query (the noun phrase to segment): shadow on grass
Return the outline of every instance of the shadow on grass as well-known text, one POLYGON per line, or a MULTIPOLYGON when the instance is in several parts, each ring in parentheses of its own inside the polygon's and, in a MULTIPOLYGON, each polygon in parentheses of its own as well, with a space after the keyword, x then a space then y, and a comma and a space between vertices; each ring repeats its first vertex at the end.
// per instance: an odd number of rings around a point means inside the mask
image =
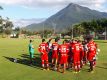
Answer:
POLYGON ((95 66, 98 68, 107 69, 106 67, 99 66, 95 66))
POLYGON ((95 66, 98 68, 107 69, 107 63, 102 63, 103 66, 95 66), (106 66, 106 67, 105 68, 105 66, 106 66))
POLYGON ((102 63, 102 66, 95 66, 98 68, 107 69, 107 63, 102 63))
POLYGON ((36 68, 41 69, 41 60, 39 56, 38 55, 40 54, 36 54, 34 59, 33 60, 32 66, 30 63, 29 55, 25 54, 19 55, 22 57, 20 58, 16 58, 16 60, 15 62, 15 58, 11 57, 9 57, 3 56, 3 57, 12 62, 22 64, 28 66, 30 66, 36 68))
POLYGON ((107 63, 103 63, 104 66, 107 66, 107 63))
POLYGON ((96 41, 94 42, 103 43, 107 43, 106 39, 104 42, 104 40, 102 41, 96 41))

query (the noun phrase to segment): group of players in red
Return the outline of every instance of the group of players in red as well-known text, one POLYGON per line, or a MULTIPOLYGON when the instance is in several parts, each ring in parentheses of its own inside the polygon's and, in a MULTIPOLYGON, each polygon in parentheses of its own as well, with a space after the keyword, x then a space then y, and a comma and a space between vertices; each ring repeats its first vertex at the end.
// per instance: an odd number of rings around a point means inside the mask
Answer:
POLYGON ((96 57, 95 59, 96 55, 97 45, 92 39, 93 38, 90 38, 86 40, 81 42, 80 40, 64 40, 62 44, 58 44, 59 39, 56 38, 54 42, 53 42, 51 46, 50 44, 51 38, 48 42, 48 43, 44 40, 46 39, 42 39, 42 42, 39 46, 38 50, 41 54, 41 58, 42 66, 43 70, 47 69, 48 70, 51 68, 58 71, 59 72, 65 73, 65 70, 68 69, 73 69, 74 71, 74 73, 76 73, 80 72, 81 69, 83 65, 84 65, 88 62, 90 63, 90 67, 89 71, 92 72, 93 72, 93 69, 96 63, 96 57), (51 56, 50 54, 49 56, 50 52, 52 52, 51 56))

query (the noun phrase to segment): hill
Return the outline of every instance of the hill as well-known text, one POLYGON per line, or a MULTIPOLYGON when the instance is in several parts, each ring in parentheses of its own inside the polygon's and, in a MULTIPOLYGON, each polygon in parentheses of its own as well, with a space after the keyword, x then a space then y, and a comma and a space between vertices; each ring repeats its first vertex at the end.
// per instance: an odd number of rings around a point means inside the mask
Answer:
POLYGON ((44 27, 44 29, 55 29, 58 33, 58 31, 62 31, 66 29, 65 28, 69 27, 71 25, 85 21, 89 21, 93 19, 107 18, 107 13, 103 12, 95 11, 97 10, 92 10, 86 7, 81 6, 77 4, 70 3, 69 5, 54 15, 53 15, 47 19, 43 22, 38 24, 34 24, 36 23, 27 26, 26 28, 30 30, 34 30, 38 31, 39 30, 43 30, 43 25, 44 27))

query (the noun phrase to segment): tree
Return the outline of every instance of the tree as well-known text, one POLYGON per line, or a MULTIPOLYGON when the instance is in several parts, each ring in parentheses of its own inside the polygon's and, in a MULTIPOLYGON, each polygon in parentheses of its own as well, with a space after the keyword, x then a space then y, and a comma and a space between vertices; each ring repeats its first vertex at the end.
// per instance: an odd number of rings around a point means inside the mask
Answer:
POLYGON ((5 34, 9 35, 10 33, 11 35, 13 24, 10 20, 9 22, 9 18, 5 21, 7 23, 4 24, 4 28, 5 34), (7 31, 7 32, 6 33, 6 31, 7 31))
POLYGON ((7 29, 5 31, 6 36, 7 35, 11 34, 11 30, 7 29))
POLYGON ((81 25, 84 29, 85 33, 83 34, 90 35, 90 31, 92 31, 92 28, 90 22, 82 22, 81 25))
POLYGON ((1 16, 0 17, 0 33, 4 32, 3 31, 3 20, 1 16))
POLYGON ((75 24, 73 27, 73 31, 75 35, 76 36, 80 36, 84 34, 85 33, 85 29, 80 25, 82 24, 75 24))
POLYGON ((4 19, 0 16, 0 32, 4 38, 4 34, 8 35, 11 34, 12 30, 13 24, 9 19, 8 17, 6 20, 4 19))
POLYGON ((93 20, 89 22, 82 22, 78 24, 76 24, 72 26, 67 29, 67 33, 64 33, 70 35, 71 37, 72 33, 75 38, 75 36, 79 36, 83 34, 84 34, 84 36, 90 35, 91 32, 94 32, 96 36, 103 33, 104 32, 106 32, 105 39, 107 39, 107 19, 100 19, 96 20, 93 20))
POLYGON ((38 32, 41 36, 43 38, 47 38, 48 34, 52 34, 53 32, 54 31, 45 29, 44 31, 40 31, 38 32))
POLYGON ((14 31, 19 32, 21 30, 20 27, 16 27, 14 30, 14 31))

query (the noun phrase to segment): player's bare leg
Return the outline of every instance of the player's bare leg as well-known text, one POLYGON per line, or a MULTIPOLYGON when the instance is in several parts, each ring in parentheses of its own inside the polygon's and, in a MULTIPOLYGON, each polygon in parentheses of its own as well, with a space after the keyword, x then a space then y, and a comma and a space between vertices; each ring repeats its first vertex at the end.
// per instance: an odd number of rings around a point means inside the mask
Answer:
POLYGON ((79 61, 78 63, 78 67, 77 65, 78 71, 79 72, 80 72, 80 68, 81 68, 79 61))
POLYGON ((67 61, 66 66, 66 68, 69 69, 69 63, 67 61))
POLYGON ((44 60, 42 60, 42 67, 44 71, 45 69, 45 67, 44 60))
POLYGON ((54 69, 57 70, 57 65, 58 59, 55 59, 55 65, 54 69))
POLYGON ((46 60, 46 65, 48 71, 49 69, 49 65, 48 60, 46 60))
POLYGON ((77 64, 75 67, 75 73, 79 72, 78 71, 77 64))
POLYGON ((55 59, 53 57, 52 59, 52 66, 53 68, 54 64, 55 59))
POLYGON ((75 72, 73 73, 77 73, 78 71, 78 65, 75 61, 74 66, 74 70, 75 72))
POLYGON ((59 64, 57 70, 59 72, 60 72, 61 64, 59 64))
POLYGON ((66 68, 66 64, 63 65, 63 69, 62 73, 65 73, 66 68))

